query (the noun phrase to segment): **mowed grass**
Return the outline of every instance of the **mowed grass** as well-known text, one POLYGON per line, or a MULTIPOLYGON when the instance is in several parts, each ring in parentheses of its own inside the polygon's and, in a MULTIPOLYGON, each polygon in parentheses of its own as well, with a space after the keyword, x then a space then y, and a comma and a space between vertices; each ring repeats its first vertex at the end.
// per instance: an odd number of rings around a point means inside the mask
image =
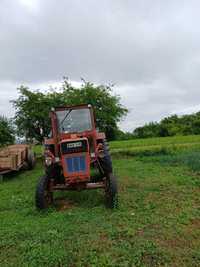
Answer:
POLYGON ((131 156, 113 159, 114 168, 119 180, 119 208, 114 211, 106 209, 104 205, 104 194, 102 190, 75 192, 65 192, 57 194, 54 207, 43 213, 36 211, 34 204, 35 188, 38 178, 43 172, 41 159, 39 160, 35 169, 31 171, 26 171, 10 175, 0 184, 0 266, 111 266, 200 266, 200 169, 199 165, 200 150, 196 147, 191 150, 178 152, 171 154, 162 154, 145 156, 139 155, 135 157, 131 156))
POLYGON ((181 136, 154 138, 137 139, 124 141, 118 141, 110 142, 110 147, 113 155, 119 156, 123 155, 123 156, 127 155, 131 156, 144 155, 167 154, 171 152, 181 151, 186 150, 192 150, 198 148, 200 149, 200 135, 191 135, 189 136, 181 136))
POLYGON ((112 150, 113 149, 126 148, 135 147, 139 147, 161 145, 173 145, 193 143, 200 143, 200 135, 190 135, 186 136, 181 136, 165 137, 149 138, 137 139, 121 141, 116 141, 110 142, 112 150))

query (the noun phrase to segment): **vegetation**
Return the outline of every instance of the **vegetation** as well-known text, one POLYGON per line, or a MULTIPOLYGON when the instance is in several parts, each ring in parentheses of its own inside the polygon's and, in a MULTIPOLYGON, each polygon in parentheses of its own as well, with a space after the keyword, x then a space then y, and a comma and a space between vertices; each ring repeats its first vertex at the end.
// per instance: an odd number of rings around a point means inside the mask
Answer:
POLYGON ((52 107, 67 105, 90 104, 93 106, 96 116, 97 127, 101 130, 106 132, 108 139, 115 139, 115 135, 118 130, 117 124, 123 116, 127 114, 127 109, 121 105, 119 96, 113 95, 111 86, 97 86, 88 82, 83 82, 80 88, 76 88, 66 79, 64 79, 62 87, 59 91, 52 89, 46 93, 43 93, 39 91, 32 92, 29 88, 22 86, 19 89, 19 96, 17 100, 12 101, 16 111, 15 120, 18 130, 18 134, 30 139, 34 138, 41 142, 45 136, 49 135, 50 129, 49 112, 52 107))
POLYGON ((13 143, 15 138, 14 137, 14 129, 10 120, 3 116, 0 116, 0 146, 8 144, 13 143))
MULTIPOLYGON (((37 212, 34 205, 34 196, 35 188, 38 178, 43 172, 42 162, 38 161, 36 168, 32 170, 10 175, 0 185, 0 193, 1 197, 0 206, 0 266, 118 266, 154 267, 159 266, 200 266, 200 217, 199 202, 200 172, 200 149, 198 145, 200 141, 199 135, 189 137, 157 138, 118 142, 110 142, 111 151, 136 147, 142 152, 134 157, 130 156, 123 157, 123 153, 114 160, 114 168, 119 178, 120 204, 119 209, 113 212, 104 207, 104 200, 103 191, 63 192, 56 195, 55 207, 44 213, 37 212), (144 156, 142 147, 154 147, 160 144, 164 148, 171 144, 176 145, 188 144, 188 148, 180 151, 172 150, 170 154, 166 153, 155 154, 144 156)), ((38 146, 36 149, 38 156, 42 148, 38 146)))
POLYGON ((149 138, 137 139, 121 141, 116 141, 110 142, 110 146, 112 154, 112 155, 125 156, 129 155, 130 156, 154 155, 159 154, 164 154, 173 153, 179 151, 188 150, 192 150, 196 148, 200 148, 200 136, 198 135, 194 135, 192 136, 179 136, 169 137, 149 138))
POLYGON ((187 115, 181 116, 173 115, 169 117, 165 118, 158 123, 159 122, 152 122, 143 126, 144 127, 139 127, 134 130, 133 135, 138 138, 158 137, 162 137, 180 135, 178 136, 185 135, 196 135, 200 134, 200 112, 196 112, 198 113, 187 115))
POLYGON ((98 85, 82 80, 82 83, 80 87, 75 87, 69 82, 67 78, 64 78, 62 86, 59 90, 52 88, 44 93, 40 91, 32 91, 27 87, 22 86, 18 88, 19 92, 19 96, 17 100, 12 101, 16 111, 15 120, 19 136, 24 136, 28 139, 35 139, 40 142, 50 133, 49 112, 52 107, 66 105, 91 104, 95 110, 97 127, 101 130, 105 132, 109 140, 130 140, 140 138, 164 137, 171 136, 175 136, 196 135, 200 134, 200 112, 188 115, 179 116, 175 115, 170 116, 163 119, 159 122, 151 122, 141 127, 136 128, 133 132, 125 132, 119 129, 118 124, 123 117, 127 114, 128 110, 120 102, 120 97, 112 94, 112 86, 98 85))

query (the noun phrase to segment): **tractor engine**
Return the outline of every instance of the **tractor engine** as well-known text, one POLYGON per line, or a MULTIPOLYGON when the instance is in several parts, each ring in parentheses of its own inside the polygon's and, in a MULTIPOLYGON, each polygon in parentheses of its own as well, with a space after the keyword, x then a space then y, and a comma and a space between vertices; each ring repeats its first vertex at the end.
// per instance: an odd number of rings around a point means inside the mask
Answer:
POLYGON ((61 160, 63 170, 63 174, 67 183, 71 183, 86 182, 89 180, 90 176, 90 159, 89 148, 88 139, 86 138, 77 138, 73 139, 65 139, 60 142, 60 146, 61 160))

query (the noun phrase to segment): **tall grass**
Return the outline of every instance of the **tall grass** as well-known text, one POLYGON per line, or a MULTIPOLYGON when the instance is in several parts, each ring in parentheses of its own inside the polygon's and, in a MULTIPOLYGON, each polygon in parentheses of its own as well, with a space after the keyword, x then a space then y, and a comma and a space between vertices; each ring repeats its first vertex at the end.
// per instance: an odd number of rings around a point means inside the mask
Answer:
MULTIPOLYGON (((175 165, 182 165, 186 166, 193 171, 199 173, 200 171, 200 151, 186 151, 184 152, 165 155, 156 159, 156 160, 162 164, 175 165)), ((199 180, 200 182, 200 179, 199 180)))

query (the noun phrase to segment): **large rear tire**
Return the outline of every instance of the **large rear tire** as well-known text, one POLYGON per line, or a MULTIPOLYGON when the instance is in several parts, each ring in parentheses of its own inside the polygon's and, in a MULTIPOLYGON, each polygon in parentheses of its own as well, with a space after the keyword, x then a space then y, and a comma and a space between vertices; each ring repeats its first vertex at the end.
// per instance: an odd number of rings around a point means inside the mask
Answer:
POLYGON ((106 207, 113 209, 118 207, 118 191, 117 180, 116 176, 115 176, 111 173, 106 176, 105 187, 106 207))
POLYGON ((41 210, 48 208, 52 203, 53 201, 53 193, 49 191, 49 185, 50 181, 48 177, 45 175, 41 177, 39 181, 36 189, 35 200, 36 207, 41 210))

